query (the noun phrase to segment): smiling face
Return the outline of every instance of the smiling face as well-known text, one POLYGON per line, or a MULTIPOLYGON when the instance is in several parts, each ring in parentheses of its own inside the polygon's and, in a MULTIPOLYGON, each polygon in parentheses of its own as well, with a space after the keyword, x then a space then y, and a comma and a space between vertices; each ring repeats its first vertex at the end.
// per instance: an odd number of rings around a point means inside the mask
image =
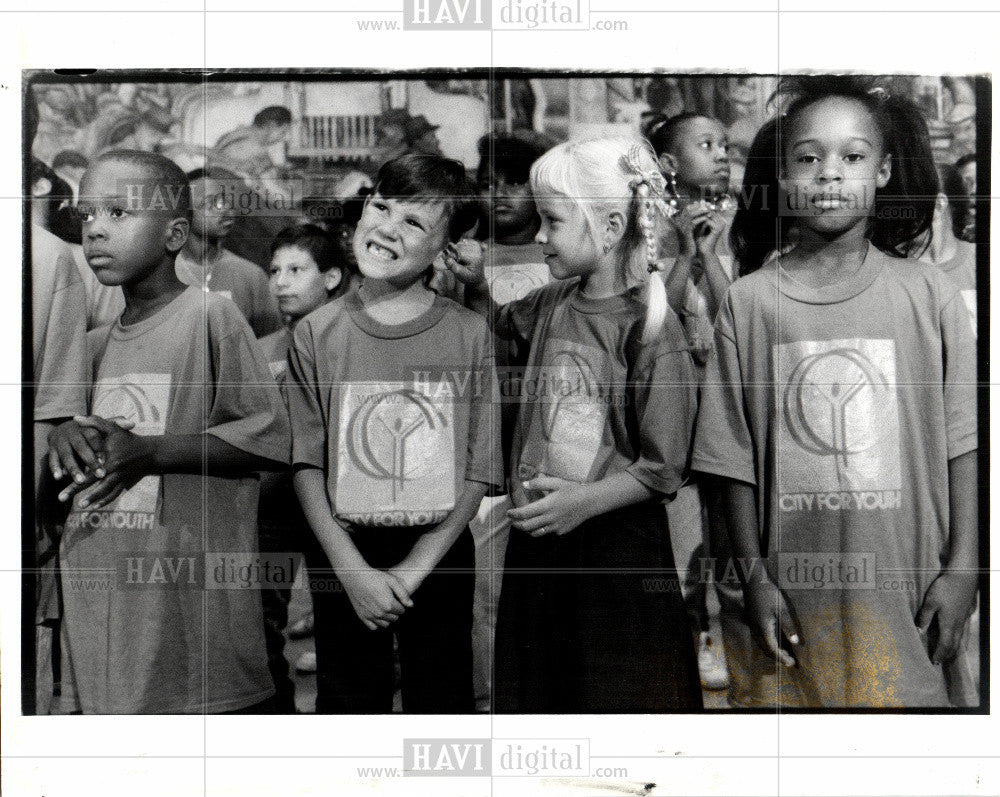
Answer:
POLYGON ((322 273, 312 255, 303 248, 296 246, 283 246, 275 251, 268 269, 270 291, 278 302, 280 311, 284 314, 296 319, 304 316, 321 306, 326 302, 330 292, 334 290, 340 282, 340 269, 334 268, 322 273))
POLYGON ((540 244, 553 278, 562 279, 579 276, 585 277, 590 275, 597 269, 602 252, 593 238, 592 232, 580 207, 567 197, 549 195, 536 198, 537 209, 541 219, 541 226, 534 239, 540 244))
POLYGON ((800 224, 825 236, 840 234, 860 224, 866 224, 873 207, 876 189, 885 188, 890 176, 890 157, 883 152, 883 139, 874 118, 862 103, 851 98, 831 97, 808 106, 788 125, 781 174, 778 181, 788 197, 788 208, 800 224))
POLYGON ((448 241, 448 217, 443 203, 418 199, 386 199, 376 192, 367 202, 354 234, 353 251, 360 271, 365 277, 384 280, 398 287, 405 287, 419 281, 448 241))
POLYGON ((721 194, 728 190, 730 175, 728 148, 728 138, 725 127, 717 120, 705 117, 698 117, 683 122, 675 137, 675 142, 669 155, 672 159, 671 168, 676 172, 677 180, 688 192, 696 194, 721 194))
POLYGON ((154 203, 152 192, 167 187, 154 185, 148 173, 140 166, 112 160, 100 160, 85 173, 81 182, 79 207, 82 221, 82 243, 85 256, 97 278, 103 285, 131 285, 147 277, 155 268, 163 263, 166 255, 176 253, 186 241, 187 221, 183 220, 183 234, 177 236, 178 217, 162 204, 162 192, 154 203))

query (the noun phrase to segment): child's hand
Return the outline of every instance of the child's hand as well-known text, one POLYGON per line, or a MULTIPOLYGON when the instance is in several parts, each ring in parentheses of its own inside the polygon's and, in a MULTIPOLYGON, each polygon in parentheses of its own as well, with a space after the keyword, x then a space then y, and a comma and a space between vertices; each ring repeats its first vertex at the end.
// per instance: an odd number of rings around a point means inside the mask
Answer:
POLYGON ((726 226, 726 220, 722 214, 716 211, 710 211, 701 223, 695 225, 693 229, 695 249, 699 254, 714 253, 720 237, 726 226))
MULTIPOLYGON (((679 255, 684 256, 691 256, 704 250, 698 243, 698 239, 704 236, 702 230, 711 216, 717 215, 704 200, 696 202, 692 202, 687 205, 679 212, 670 217, 678 235, 679 255)), ((718 236, 717 232, 715 239, 717 242, 718 236)))
POLYGON ((402 584, 406 590, 408 595, 412 596, 420 586, 425 578, 429 575, 430 571, 405 559, 395 566, 387 569, 387 572, 396 577, 402 584))
POLYGON ((413 602, 406 587, 398 577, 392 573, 372 568, 349 572, 339 577, 344 586, 356 614, 368 629, 386 628, 400 617, 406 609, 413 607, 413 602))
POLYGON ((538 537, 548 534, 562 535, 571 531, 593 515, 590 511, 586 487, 578 483, 551 476, 539 476, 523 483, 523 489, 548 492, 544 497, 519 508, 509 510, 508 515, 514 527, 538 537))
POLYGON ((101 509, 116 499, 120 494, 134 485, 144 476, 152 473, 152 450, 150 439, 134 434, 129 430, 135 425, 127 421, 113 421, 97 416, 79 416, 73 419, 82 427, 89 428, 103 435, 104 451, 101 460, 101 468, 94 473, 98 480, 88 485, 72 485, 60 494, 60 500, 66 500, 76 492, 80 493, 78 504, 80 508, 101 509))
POLYGON ((477 287, 482 287, 485 283, 485 260, 484 247, 480 242, 469 239, 463 239, 455 243, 448 243, 443 251, 443 261, 448 270, 460 282, 466 285, 477 287))
MULTIPOLYGON (((48 462, 53 478, 58 481, 68 476, 75 485, 81 486, 105 475, 102 463, 104 455, 104 436, 97 430, 74 419, 63 423, 52 430, 48 436, 48 462)), ((67 500, 60 495, 60 500, 67 500)))
POLYGON ((460 301, 458 286, 459 284, 454 274, 449 270, 444 261, 444 256, 442 252, 432 263, 433 272, 430 280, 428 286, 431 290, 440 295, 460 301))
POLYGON ((762 637, 767 650, 773 655, 786 667, 794 667, 797 661, 782 647, 779 637, 779 632, 793 645, 801 644, 801 637, 784 598, 778 587, 765 577, 755 575, 756 580, 745 588, 747 607, 753 630, 762 637))
POLYGON ((938 664, 951 660, 957 654, 966 622, 974 609, 977 586, 977 576, 975 572, 943 571, 933 582, 927 592, 917 616, 918 629, 923 636, 929 633, 935 615, 937 619, 937 642, 929 652, 933 662, 938 664))

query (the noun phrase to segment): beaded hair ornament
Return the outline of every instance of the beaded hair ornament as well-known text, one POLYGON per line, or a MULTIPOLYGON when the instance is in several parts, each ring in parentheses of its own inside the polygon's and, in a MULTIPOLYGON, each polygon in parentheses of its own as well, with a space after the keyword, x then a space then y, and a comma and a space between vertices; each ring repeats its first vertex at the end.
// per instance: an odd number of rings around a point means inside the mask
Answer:
POLYGON ((668 219, 678 213, 680 209, 675 199, 665 200, 667 186, 665 178, 658 168, 647 169, 643 167, 642 154, 648 151, 642 146, 637 144, 632 146, 624 160, 624 168, 635 175, 629 182, 629 186, 643 204, 637 221, 638 225, 646 240, 648 269, 650 273, 657 271, 657 259, 658 249, 655 232, 655 214, 658 212, 668 219))

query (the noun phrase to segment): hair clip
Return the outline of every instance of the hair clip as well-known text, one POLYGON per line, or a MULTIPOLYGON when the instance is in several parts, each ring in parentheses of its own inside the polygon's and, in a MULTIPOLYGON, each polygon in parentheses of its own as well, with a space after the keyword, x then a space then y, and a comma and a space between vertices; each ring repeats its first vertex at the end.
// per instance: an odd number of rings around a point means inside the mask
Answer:
POLYGON ((874 86, 867 91, 867 93, 881 103, 887 101, 890 96, 888 91, 883 86, 874 86))

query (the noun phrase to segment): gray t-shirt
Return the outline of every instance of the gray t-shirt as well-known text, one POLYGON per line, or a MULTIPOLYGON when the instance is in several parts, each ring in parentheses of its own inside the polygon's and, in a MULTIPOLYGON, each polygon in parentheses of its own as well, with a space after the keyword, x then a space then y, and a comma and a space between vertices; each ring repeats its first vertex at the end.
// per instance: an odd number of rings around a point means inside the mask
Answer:
POLYGON ((781 695, 756 695, 760 702, 780 701, 790 705, 908 707, 948 705, 941 668, 932 664, 914 621, 927 590, 946 560, 949 535, 948 461, 977 448, 975 347, 961 296, 939 269, 915 260, 894 259, 871 247, 859 271, 845 281, 819 289, 809 288, 781 269, 779 258, 732 285, 717 318, 714 352, 706 367, 692 468, 756 486, 761 546, 770 578, 783 590, 803 630, 803 644, 795 650, 800 666, 783 671, 781 695))
MULTIPOLYGON (((259 585, 244 585, 240 573, 258 557, 256 517, 259 483, 257 475, 218 477, 210 469, 203 473, 146 475, 102 511, 82 510, 74 501, 60 549, 68 654, 84 713, 190 713, 230 711, 258 703, 273 693, 264 644, 259 585)), ((95 348, 95 377, 90 414, 132 420, 135 435, 211 434, 244 451, 281 463, 289 460, 290 432, 285 405, 248 325, 230 301, 190 288, 149 319, 126 326, 116 323, 106 334, 106 345, 95 348)))

